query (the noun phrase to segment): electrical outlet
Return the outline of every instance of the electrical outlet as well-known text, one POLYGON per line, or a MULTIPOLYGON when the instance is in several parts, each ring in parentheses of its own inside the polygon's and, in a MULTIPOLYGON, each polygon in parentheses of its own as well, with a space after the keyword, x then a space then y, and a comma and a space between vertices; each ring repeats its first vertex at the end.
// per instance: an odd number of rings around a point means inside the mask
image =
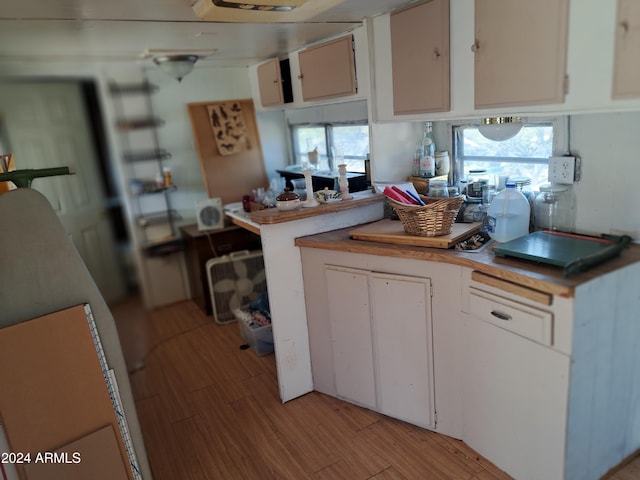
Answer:
POLYGON ((576 157, 562 156, 564 157, 549 157, 548 181, 552 183, 567 184, 573 184, 576 179, 576 157))

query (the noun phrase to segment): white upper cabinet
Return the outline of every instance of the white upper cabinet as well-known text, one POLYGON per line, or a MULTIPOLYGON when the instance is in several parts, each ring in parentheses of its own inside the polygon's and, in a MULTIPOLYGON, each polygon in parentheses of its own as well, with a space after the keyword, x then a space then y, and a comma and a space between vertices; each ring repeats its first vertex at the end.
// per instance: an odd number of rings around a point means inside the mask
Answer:
POLYGON ((475 55, 475 108, 523 105, 554 104, 563 103, 567 45, 568 0, 538 0, 534 2, 527 0, 475 0, 475 42, 470 46, 475 55))
POLYGON ((450 107, 449 44, 449 0, 432 0, 391 13, 390 22, 394 114, 399 115, 417 113, 448 111, 450 107))
POLYGON ((262 64, 257 67, 258 85, 260 95, 260 99, 262 106, 280 105, 284 103, 284 99, 280 69, 280 65, 278 59, 274 58, 265 63, 262 64))
MULTIPOLYGON (((370 49, 373 53, 371 64, 371 120, 377 122, 458 119, 510 114, 523 116, 633 110, 640 110, 640 62, 635 54, 640 48, 639 2, 632 0, 619 0, 618 11, 614 1, 590 0, 449 0, 449 42, 450 62, 449 71, 450 109, 440 111, 427 109, 411 112, 412 105, 402 106, 397 103, 395 83, 403 71, 395 72, 398 41, 392 34, 392 17, 402 15, 403 9, 367 19, 370 49)), ((415 87, 407 87, 408 96, 418 105, 422 100, 410 91, 417 88, 426 97, 440 90, 440 86, 431 84, 439 74, 432 63, 428 80, 422 79, 420 60, 414 60, 415 87)), ((427 64, 433 51, 425 47, 417 54, 427 64)), ((430 25, 437 24, 435 13, 429 16, 430 25)), ((421 4, 409 8, 418 12, 421 4)))
POLYGON ((349 35, 344 37, 302 50, 298 54, 300 73, 299 78, 301 82, 303 101, 324 99, 356 94, 356 83, 353 36, 349 35))
POLYGON ((363 25, 351 31, 351 33, 323 41, 300 50, 288 52, 286 66, 274 59, 249 68, 249 76, 254 102, 258 110, 272 109, 273 107, 292 108, 332 103, 341 103, 367 99, 369 90, 369 51, 367 30, 363 25), (280 88, 284 88, 284 99, 280 99, 280 88))
POLYGON ((618 5, 616 27, 614 70, 612 98, 640 98, 640 63, 638 53, 640 49, 640 3, 636 0, 618 0, 618 5))

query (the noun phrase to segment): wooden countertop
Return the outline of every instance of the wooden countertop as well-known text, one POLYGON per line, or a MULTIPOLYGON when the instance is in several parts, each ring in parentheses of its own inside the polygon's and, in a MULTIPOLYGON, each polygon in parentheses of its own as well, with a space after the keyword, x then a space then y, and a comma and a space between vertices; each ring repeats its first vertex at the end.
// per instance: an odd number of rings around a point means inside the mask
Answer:
POLYGON ((575 287, 596 277, 623 267, 629 264, 640 261, 640 245, 633 244, 624 250, 621 255, 585 272, 565 278, 560 268, 525 260, 495 256, 491 246, 478 253, 463 252, 454 250, 380 243, 350 239, 349 233, 355 226, 328 232, 297 238, 295 242, 296 246, 375 255, 449 263, 470 268, 510 282, 544 292, 565 297, 573 297, 575 287))
POLYGON ((327 204, 320 204, 319 206, 306 208, 302 207, 292 211, 280 211, 276 208, 272 208, 251 212, 249 216, 250 220, 259 224, 275 224, 337 212, 380 202, 383 202, 385 197, 381 194, 375 194, 370 191, 352 192, 353 199, 327 204))

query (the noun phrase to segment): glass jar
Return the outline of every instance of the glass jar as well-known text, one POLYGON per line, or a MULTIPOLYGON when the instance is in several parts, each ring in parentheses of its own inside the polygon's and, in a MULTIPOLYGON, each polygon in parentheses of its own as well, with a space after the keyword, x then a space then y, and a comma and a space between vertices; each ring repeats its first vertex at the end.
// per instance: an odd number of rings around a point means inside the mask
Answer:
POLYGON ((468 184, 468 180, 464 179, 460 179, 458 183, 458 189, 460 194, 463 195, 467 196, 468 184))
POLYGON ((456 220, 457 222, 468 223, 479 222, 484 222, 486 215, 486 209, 482 209, 481 199, 467 197, 464 201, 456 220))
POLYGON ((487 174, 487 169, 473 169, 469 171, 469 176, 467 188, 467 196, 474 198, 482 199, 482 187, 489 184, 489 180, 487 174))
POLYGON ((482 188, 482 204, 488 206, 491 202, 496 194, 496 189, 494 185, 483 185, 482 188))
POLYGON ((448 151, 440 151, 435 153, 435 176, 441 176, 448 175, 450 170, 450 162, 449 155, 448 151))
POLYGON ((540 185, 540 191, 534 201, 534 225, 536 230, 555 230, 565 232, 573 232, 575 227, 575 202, 571 185, 551 184, 540 185))
POLYGON ((447 182, 444 180, 430 180, 429 183, 428 196, 433 197, 449 197, 447 182))
POLYGON ((534 196, 535 196, 532 190, 531 185, 531 179, 528 177, 509 177, 508 181, 516 184, 516 190, 520 191, 527 199, 531 201, 534 196))
POLYGON ((306 188, 306 180, 303 178, 296 178, 290 180, 293 187, 293 192, 297 194, 302 201, 306 200, 307 195, 306 188))

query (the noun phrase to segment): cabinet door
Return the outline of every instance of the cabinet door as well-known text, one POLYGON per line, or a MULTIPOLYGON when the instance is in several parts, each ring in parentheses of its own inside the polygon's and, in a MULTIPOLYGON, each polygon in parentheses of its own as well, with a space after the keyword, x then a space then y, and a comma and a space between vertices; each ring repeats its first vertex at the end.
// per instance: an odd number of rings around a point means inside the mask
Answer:
POLYGON ((566 64, 568 9, 568 0, 509 0, 475 0, 475 43, 471 47, 475 54, 475 108, 562 103, 564 99, 564 84, 566 64))
POLYGON ((300 51, 298 55, 300 70, 300 77, 304 101, 317 100, 349 95, 356 93, 356 83, 353 44, 353 37, 349 35, 336 40, 332 41, 300 51))
POLYGON ((565 438, 569 367, 570 362, 568 357, 502 328, 469 315, 464 315, 465 356, 463 372, 463 440, 472 448, 517 479, 528 480, 564 478, 565 438))
POLYGON ((330 333, 334 366, 336 392, 338 396, 375 410, 376 403, 369 298, 369 271, 335 267, 326 267, 325 272, 328 293, 330 333))
POLYGON ((449 0, 431 0, 390 14, 394 115, 429 112, 441 112, 450 110, 449 63, 449 0))
POLYGON ((379 411, 390 416, 427 428, 435 428, 433 362, 431 307, 431 288, 430 279, 378 273, 372 273, 372 293, 373 305, 372 312, 374 328, 376 368, 378 383, 379 411))
POLYGON ((275 58, 265 63, 258 66, 257 68, 258 84, 261 102, 262 106, 266 106, 279 105, 284 103, 282 83, 279 60, 275 58))
POLYGON ((637 60, 640 49, 640 3, 636 0, 618 0, 615 49, 613 92, 613 98, 625 98, 640 97, 640 64, 637 60))

